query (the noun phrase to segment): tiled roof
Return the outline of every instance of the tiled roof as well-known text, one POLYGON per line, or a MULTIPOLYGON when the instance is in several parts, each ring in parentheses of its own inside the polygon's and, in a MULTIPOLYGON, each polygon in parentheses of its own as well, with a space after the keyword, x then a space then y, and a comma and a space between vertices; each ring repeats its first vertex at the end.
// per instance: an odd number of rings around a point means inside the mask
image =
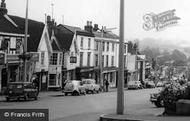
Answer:
POLYGON ((62 26, 74 33, 76 32, 77 35, 87 36, 92 37, 94 37, 94 34, 85 30, 83 30, 79 27, 72 26, 64 25, 60 25, 62 26))
POLYGON ((6 17, 5 19, 6 14, 5 16, 1 14, 0 15, 0 32, 8 33, 17 34, 24 34, 24 31, 20 29, 21 28, 14 26, 6 17))
POLYGON ((89 32, 85 30, 79 30, 81 31, 76 31, 76 34, 79 35, 91 37, 95 37, 94 33, 89 32))
MULTIPOLYGON (((29 19, 28 22, 28 33, 29 35, 27 43, 27 51, 30 52, 36 52, 41 38, 44 27, 45 26, 44 23, 32 20, 29 19)), ((13 16, 9 15, 9 16, 19 27, 23 32, 25 29, 25 18, 17 17, 18 16, 13 16)))
MULTIPOLYGON (((119 36, 113 33, 109 32, 104 32, 103 37, 105 38, 118 39, 119 39, 119 36)), ((96 31, 97 32, 93 32, 96 38, 97 37, 102 37, 102 32, 96 31)))
POLYGON ((74 33, 63 26, 62 25, 58 25, 55 30, 55 36, 59 44, 61 50, 65 51, 69 51, 70 47, 71 46, 74 34, 74 33))
POLYGON ((75 31, 78 31, 82 29, 79 27, 72 26, 64 25, 60 25, 66 28, 72 32, 75 33, 75 31))

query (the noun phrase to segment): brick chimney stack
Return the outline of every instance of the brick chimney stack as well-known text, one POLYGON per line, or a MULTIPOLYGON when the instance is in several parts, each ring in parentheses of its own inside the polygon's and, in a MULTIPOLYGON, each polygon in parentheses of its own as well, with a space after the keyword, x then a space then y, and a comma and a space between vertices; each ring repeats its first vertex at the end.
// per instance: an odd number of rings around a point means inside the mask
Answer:
POLYGON ((3 14, 7 14, 8 10, 7 12, 5 0, 1 0, 0 10, 0 14, 5 15, 3 14))

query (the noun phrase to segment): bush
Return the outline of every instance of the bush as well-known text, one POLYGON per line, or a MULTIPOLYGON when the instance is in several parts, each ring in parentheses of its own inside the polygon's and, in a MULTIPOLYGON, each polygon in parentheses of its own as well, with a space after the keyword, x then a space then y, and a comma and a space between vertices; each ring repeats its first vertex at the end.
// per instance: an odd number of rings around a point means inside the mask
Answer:
POLYGON ((170 82, 170 83, 166 85, 163 89, 161 93, 161 97, 162 97, 164 103, 165 113, 170 114, 176 111, 176 102, 180 99, 184 98, 185 92, 185 87, 180 85, 179 83, 175 82, 170 82))

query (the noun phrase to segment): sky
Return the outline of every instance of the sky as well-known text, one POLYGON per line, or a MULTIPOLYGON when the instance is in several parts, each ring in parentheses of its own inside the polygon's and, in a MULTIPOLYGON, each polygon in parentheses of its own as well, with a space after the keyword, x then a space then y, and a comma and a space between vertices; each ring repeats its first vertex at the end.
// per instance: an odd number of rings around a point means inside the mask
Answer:
MULTIPOLYGON (((165 40, 170 41, 174 43, 180 43, 184 45, 190 45, 190 40, 189 42, 190 34, 190 13, 189 15, 190 9, 190 0, 125 0, 125 39, 128 40, 135 39, 137 38, 141 40, 144 38, 152 38, 165 40), (144 14, 153 13, 157 14, 169 10, 173 10, 171 9, 176 9, 175 15, 181 18, 176 26, 170 27, 158 32, 154 30, 146 31, 142 28, 144 22, 143 18, 144 14)), ((45 22, 45 14, 52 15, 52 8, 51 4, 54 3, 53 12, 53 16, 55 20, 58 24, 63 23, 67 25, 76 26, 80 27, 83 29, 86 24, 86 21, 89 20, 94 24, 98 24, 100 26, 98 27, 105 26, 108 28, 117 28, 113 30, 114 33, 119 34, 119 6, 120 0, 29 0, 29 18, 35 20, 45 22)), ((8 14, 13 15, 22 16, 20 17, 25 17, 25 12, 26 0, 5 0, 7 5, 8 14)))

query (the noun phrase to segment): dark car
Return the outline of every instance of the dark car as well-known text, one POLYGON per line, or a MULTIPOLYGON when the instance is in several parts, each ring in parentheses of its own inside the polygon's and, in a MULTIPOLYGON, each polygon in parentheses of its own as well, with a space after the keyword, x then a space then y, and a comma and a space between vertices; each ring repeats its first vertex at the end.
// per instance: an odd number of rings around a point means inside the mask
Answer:
POLYGON ((157 92, 159 93, 154 93, 150 94, 150 102, 155 103, 153 104, 157 107, 163 107, 164 105, 163 100, 161 94, 161 92, 157 92))
POLYGON ((19 99, 24 98, 26 100, 28 100, 30 98, 34 98, 36 101, 38 97, 38 88, 33 84, 35 83, 27 82, 11 82, 7 84, 9 85, 8 86, 5 93, 6 99, 8 101, 12 100, 10 99, 14 99, 21 100, 19 99))

